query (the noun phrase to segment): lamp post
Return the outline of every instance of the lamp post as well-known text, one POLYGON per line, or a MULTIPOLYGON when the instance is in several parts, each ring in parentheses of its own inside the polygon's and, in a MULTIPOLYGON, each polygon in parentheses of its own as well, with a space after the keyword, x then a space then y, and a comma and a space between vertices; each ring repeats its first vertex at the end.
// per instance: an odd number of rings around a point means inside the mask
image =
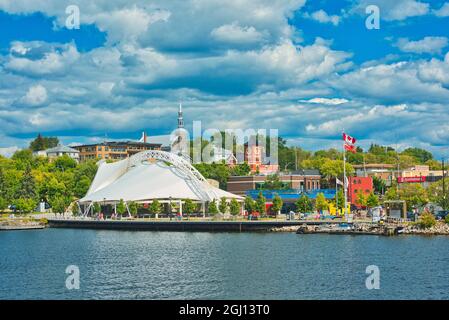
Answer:
POLYGON ((443 210, 445 210, 447 209, 446 196, 445 179, 445 171, 444 162, 444 158, 442 158, 442 173, 443 175, 442 180, 443 198, 443 210))

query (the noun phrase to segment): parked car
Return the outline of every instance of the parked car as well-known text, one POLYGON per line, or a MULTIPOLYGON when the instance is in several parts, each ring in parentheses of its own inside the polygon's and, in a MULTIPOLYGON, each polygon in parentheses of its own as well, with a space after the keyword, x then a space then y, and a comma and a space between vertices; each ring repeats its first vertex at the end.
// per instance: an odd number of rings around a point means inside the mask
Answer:
POLYGON ((444 220, 447 215, 449 214, 449 210, 441 210, 434 214, 436 219, 439 220, 444 220))

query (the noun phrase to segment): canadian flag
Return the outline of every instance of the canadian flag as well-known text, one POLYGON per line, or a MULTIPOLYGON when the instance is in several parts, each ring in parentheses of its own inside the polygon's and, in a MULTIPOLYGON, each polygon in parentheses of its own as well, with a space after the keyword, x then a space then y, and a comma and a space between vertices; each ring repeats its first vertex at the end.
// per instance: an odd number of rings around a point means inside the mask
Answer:
POLYGON ((353 145, 349 144, 345 142, 344 146, 345 150, 350 151, 348 152, 356 153, 356 147, 353 145))
POLYGON ((345 143, 352 144, 352 145, 356 143, 356 139, 355 138, 348 135, 344 133, 343 134, 343 141, 344 139, 345 143))

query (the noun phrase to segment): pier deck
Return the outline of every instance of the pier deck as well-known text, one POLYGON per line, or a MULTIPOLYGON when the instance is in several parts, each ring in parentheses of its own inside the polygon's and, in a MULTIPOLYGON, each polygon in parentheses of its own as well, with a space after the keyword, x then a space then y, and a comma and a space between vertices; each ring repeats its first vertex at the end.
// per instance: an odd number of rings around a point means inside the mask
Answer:
POLYGON ((330 220, 320 221, 233 221, 155 221, 133 220, 80 220, 58 219, 48 219, 49 227, 56 228, 74 228, 97 229, 126 230, 166 231, 181 231, 232 232, 255 231, 266 231, 274 228, 278 228, 288 226, 300 226, 305 224, 310 225, 335 224, 341 223, 341 221, 334 221, 330 220))

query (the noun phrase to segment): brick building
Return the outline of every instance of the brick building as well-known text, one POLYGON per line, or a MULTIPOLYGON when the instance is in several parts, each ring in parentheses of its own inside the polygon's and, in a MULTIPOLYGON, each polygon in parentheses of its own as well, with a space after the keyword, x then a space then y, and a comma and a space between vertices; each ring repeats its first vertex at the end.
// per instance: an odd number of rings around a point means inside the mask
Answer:
MULTIPOLYGON (((285 175, 279 175, 279 179, 283 185, 283 189, 295 189, 308 191, 320 189, 320 182, 321 176, 318 170, 304 170, 304 172, 285 175)), ((244 196, 247 191, 262 189, 265 182, 266 182, 268 175, 251 175, 249 176, 229 176, 227 183, 227 191, 235 194, 244 196)))
POLYGON ((80 161, 84 161, 90 159, 120 160, 128 157, 139 152, 150 150, 161 150, 161 144, 156 144, 143 142, 129 141, 109 141, 96 144, 82 145, 72 147, 79 151, 79 155, 80 161))
POLYGON ((354 176, 356 177, 348 177, 348 190, 347 194, 349 202, 358 206, 360 206, 360 203, 358 203, 357 198, 357 194, 361 192, 367 196, 372 192, 374 191, 373 185, 373 181, 372 177, 360 177, 354 176))

